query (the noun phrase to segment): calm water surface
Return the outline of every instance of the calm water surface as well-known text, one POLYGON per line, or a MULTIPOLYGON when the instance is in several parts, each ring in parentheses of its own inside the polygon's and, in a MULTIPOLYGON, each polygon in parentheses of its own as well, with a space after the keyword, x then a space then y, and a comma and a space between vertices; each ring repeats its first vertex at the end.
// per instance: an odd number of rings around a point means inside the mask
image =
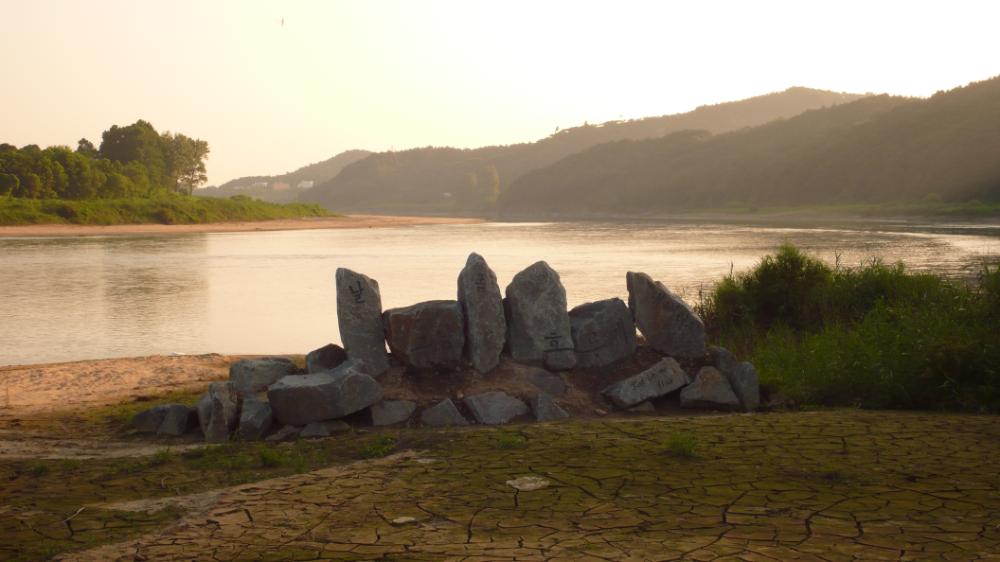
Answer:
POLYGON ((830 261, 854 264, 874 256, 957 277, 973 275, 983 260, 1000 256, 1000 225, 851 224, 847 226, 781 227, 724 224, 608 223, 501 223, 364 229, 200 234, 174 236, 0 239, 0 365, 170 353, 303 353, 331 341, 339 343, 333 278, 336 267, 344 266, 366 273, 380 282, 384 307, 391 308, 425 300, 455 298, 457 275, 471 250, 485 255, 504 288, 516 272, 537 260, 546 260, 561 274, 571 305, 613 296, 626 297, 625 271, 645 271, 691 301, 727 272, 744 270, 781 243, 790 241, 830 261))

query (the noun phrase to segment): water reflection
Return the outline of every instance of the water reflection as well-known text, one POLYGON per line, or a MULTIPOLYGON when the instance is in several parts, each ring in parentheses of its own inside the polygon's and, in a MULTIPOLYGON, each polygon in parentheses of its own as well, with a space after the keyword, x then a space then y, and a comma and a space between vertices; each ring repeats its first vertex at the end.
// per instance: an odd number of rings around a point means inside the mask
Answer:
POLYGON ((923 225, 907 223, 828 224, 814 227, 737 224, 664 223, 652 222, 500 223, 381 229, 232 233, 159 237, 0 240, 0 364, 24 363, 171 352, 276 353, 303 352, 338 339, 333 280, 336 267, 351 267, 379 280, 386 308, 437 298, 455 298, 457 274, 471 250, 485 255, 504 288, 516 272, 542 258, 561 273, 570 305, 625 294, 624 273, 630 270, 644 270, 693 301, 724 274, 744 270, 784 241, 799 245, 828 261, 854 265, 874 256, 957 277, 970 276, 983 260, 1000 255, 1000 228, 988 225, 923 225))

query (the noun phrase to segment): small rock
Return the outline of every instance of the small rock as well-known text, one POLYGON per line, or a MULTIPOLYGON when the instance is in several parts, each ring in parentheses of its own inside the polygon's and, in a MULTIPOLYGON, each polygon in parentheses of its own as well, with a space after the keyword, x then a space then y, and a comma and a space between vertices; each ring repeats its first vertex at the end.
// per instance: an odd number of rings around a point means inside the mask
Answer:
POLYGON ((152 408, 139 412, 133 417, 132 424, 135 429, 140 433, 156 433, 158 430, 167 412, 166 405, 159 405, 152 408))
POLYGON ((517 417, 528 413, 528 406, 518 399, 504 392, 492 391, 466 397, 463 401, 480 424, 493 425, 504 424, 517 417))
POLYGON ((701 318, 681 299, 672 293, 660 282, 654 282, 646 273, 628 272, 626 277, 629 296, 629 306, 638 328, 645 338, 649 346, 667 355, 684 358, 699 358, 705 354, 705 329, 701 318))
POLYGON ((417 522, 416 518, 408 516, 401 516, 403 517, 398 517, 392 520, 391 523, 398 526, 403 525, 412 524, 417 522))
POLYGON ((534 415, 536 421, 540 422, 560 420, 569 418, 569 414, 555 403, 551 396, 543 392, 535 395, 529 401, 529 405, 534 415))
POLYGON ((408 421, 416 409, 416 402, 405 400, 385 400, 371 406, 370 410, 373 426, 387 426, 408 421))
POLYGON ((419 458, 415 461, 419 464, 432 464, 436 462, 437 462, 437 460, 432 458, 419 458))
POLYGON ((458 277, 458 299, 465 315, 465 332, 469 359, 475 369, 481 373, 488 373, 497 367, 506 339, 506 324, 502 297, 495 273, 491 270, 482 256, 472 252, 468 258, 465 266, 458 277))
POLYGON ((259 400, 255 398, 248 398, 244 400, 241 411, 237 434, 243 441, 254 441, 262 439, 263 437, 271 427, 273 419, 271 406, 268 402, 259 400))
POLYGON ((730 410, 739 409, 740 401, 733 391, 728 381, 720 371, 713 367, 703 367, 696 376, 694 382, 683 389, 680 395, 680 406, 686 408, 700 408, 722 410, 730 410))
POLYGON ((227 441, 230 433, 236 428, 239 418, 239 393, 230 380, 226 382, 214 382, 209 385, 208 391, 199 401, 197 407, 199 424, 207 442, 216 443, 227 441))
POLYGON ((160 425, 157 430, 157 435, 176 436, 181 436, 185 434, 197 425, 197 412, 192 408, 186 405, 178 404, 169 404, 165 406, 166 412, 164 417, 160 425))
POLYGON ((636 328, 630 311, 621 299, 612 298, 578 306, 569 311, 572 335, 578 367, 586 368, 605 367, 632 356, 636 351, 636 328))
POLYGON ((650 401, 645 401, 641 403, 628 409, 629 412, 638 413, 655 413, 656 409, 650 401))
POLYGON ((307 373, 311 374, 334 369, 347 360, 347 356, 346 352, 342 347, 331 343, 308 353, 306 357, 306 365, 307 373))
POLYGON ((270 442, 277 442, 288 441, 296 439, 301 431, 302 428, 289 425, 284 426, 274 433, 266 438, 265 441, 270 442))
POLYGON ((545 488, 551 485, 549 481, 536 476, 524 476, 518 478, 506 481, 507 485, 519 491, 533 491, 545 488))
POLYGON ((602 409, 598 408, 594 408, 593 410, 595 414, 599 416, 603 416, 607 415, 608 412, 602 409))
POLYGON ((426 426, 464 426, 470 424, 459 411, 450 399, 446 399, 433 406, 423 411, 421 415, 421 423, 426 426))
POLYGON ((709 346, 708 351, 711 364, 717 368, 721 372, 728 377, 728 373, 733 373, 738 369, 740 361, 729 351, 723 347, 715 346, 709 346))
POLYGON ((613 384, 602 390, 602 394, 612 402, 618 408, 626 409, 651 399, 666 395, 690 383, 690 379, 687 374, 673 358, 664 358, 648 369, 638 374, 613 384))
POLYGON ((567 386, 562 376, 540 369, 535 369, 528 373, 527 378, 528 382, 540 390, 554 397, 564 397, 567 391, 567 386))
POLYGON ((566 293, 558 274, 545 261, 539 261, 515 275, 506 289, 506 298, 504 302, 508 331, 507 341, 511 356, 518 362, 541 365, 553 370, 571 369, 576 363, 566 301, 566 293))
POLYGON ((362 371, 358 362, 349 360, 334 370, 315 374, 286 376, 268 389, 268 397, 275 419, 286 425, 303 425, 318 421, 340 418, 361 410, 379 401, 382 396, 382 388, 376 381, 362 371))
POLYGON ((464 322, 461 306, 458 301, 438 300, 423 302, 407 307, 390 309, 384 313, 383 322, 386 329, 386 338, 393 354, 409 365, 417 368, 455 370, 461 365, 462 355, 465 343, 464 322))
POLYGON ((295 372, 297 368, 290 359, 279 357, 269 357, 260 359, 245 359, 234 362, 230 367, 229 379, 242 396, 249 396, 265 390, 272 384, 282 378, 295 372))
POLYGON ((750 412, 757 410, 760 402, 759 377, 753 365, 748 362, 739 362, 734 355, 724 348, 713 346, 709 348, 710 357, 714 366, 725 376, 736 395, 739 399, 743 410, 750 412))
POLYGON ((348 358, 361 361, 364 372, 372 376, 376 376, 386 371, 390 367, 385 345, 385 334, 382 315, 382 307, 378 282, 364 275, 345 268, 339 268, 336 272, 337 302, 337 311, 340 334, 348 358))

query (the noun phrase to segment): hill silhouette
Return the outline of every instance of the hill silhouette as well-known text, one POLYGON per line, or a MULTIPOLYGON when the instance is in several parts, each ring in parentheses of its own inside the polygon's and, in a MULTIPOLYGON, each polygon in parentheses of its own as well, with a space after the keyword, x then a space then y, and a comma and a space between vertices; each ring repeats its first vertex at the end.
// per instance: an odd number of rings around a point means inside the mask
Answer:
POLYGON ((806 110, 851 102, 863 96, 803 88, 791 88, 784 91, 738 101, 700 107, 688 113, 576 127, 560 131, 537 142, 470 149, 427 147, 403 151, 372 154, 345 167, 336 177, 302 194, 301 200, 320 203, 333 210, 392 212, 477 212, 492 209, 498 197, 523 175, 533 170, 549 166, 569 156, 604 143, 625 140, 653 139, 686 129, 700 129, 716 134, 760 125, 774 120, 799 114, 806 110))
POLYGON ((600 145, 521 176, 501 195, 497 207, 502 214, 641 214, 723 206, 787 206, 816 204, 910 202, 924 200, 963 201, 974 199, 1000 200, 1000 78, 994 78, 921 99, 875 96, 832 107, 808 111, 798 116, 757 127, 721 134, 704 131, 684 131, 653 140, 616 142, 600 145))
POLYGON ((218 186, 197 190, 194 194, 212 197, 229 197, 235 195, 248 195, 267 201, 283 203, 297 201, 300 194, 306 190, 296 187, 302 182, 313 182, 318 185, 336 176, 344 167, 373 153, 363 150, 348 150, 323 161, 304 166, 294 171, 279 175, 267 176, 247 176, 234 179, 218 186), (286 190, 272 190, 273 184, 286 184, 290 187, 286 190), (266 183, 266 187, 259 186, 266 183))

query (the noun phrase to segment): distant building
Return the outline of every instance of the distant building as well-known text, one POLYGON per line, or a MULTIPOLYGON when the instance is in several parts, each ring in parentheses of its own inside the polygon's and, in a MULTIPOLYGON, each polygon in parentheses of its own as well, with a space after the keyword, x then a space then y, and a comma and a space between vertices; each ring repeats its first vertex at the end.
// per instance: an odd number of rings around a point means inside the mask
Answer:
POLYGON ((276 182, 271 185, 271 189, 275 191, 287 191, 290 187, 289 183, 281 182, 276 182))
POLYGON ((266 189, 268 186, 267 182, 256 182, 250 185, 250 189, 255 189, 259 188, 266 189))
POLYGON ((298 188, 296 189, 310 189, 314 187, 314 180, 303 180, 298 183, 296 187, 298 188))

